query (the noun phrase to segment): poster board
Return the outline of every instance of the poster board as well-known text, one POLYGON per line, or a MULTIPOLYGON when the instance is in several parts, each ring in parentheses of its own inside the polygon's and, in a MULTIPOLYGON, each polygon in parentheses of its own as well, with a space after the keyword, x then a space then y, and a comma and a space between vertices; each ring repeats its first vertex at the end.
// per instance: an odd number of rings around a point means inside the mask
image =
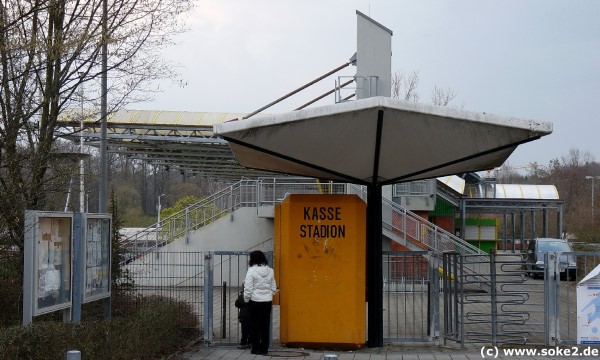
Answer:
POLYGON ((24 322, 31 317, 71 307, 72 299, 73 239, 72 235, 73 215, 67 212, 54 212, 26 211, 25 218, 25 229, 24 250, 25 254, 24 265, 24 308, 23 312, 24 322))
POLYGON ((84 282, 84 303, 96 300, 110 296, 111 270, 111 219, 109 215, 99 214, 85 214, 84 242, 85 246, 83 266, 84 282))
POLYGON ((111 230, 112 220, 110 214, 89 214, 66 212, 53 212, 26 210, 25 215, 23 301, 23 325, 29 325, 35 316, 64 309, 63 317, 65 321, 80 321, 82 303, 110 297, 111 267, 111 230))
POLYGON ((598 265, 579 282, 576 289, 577 303, 577 344, 600 344, 600 265, 598 265))

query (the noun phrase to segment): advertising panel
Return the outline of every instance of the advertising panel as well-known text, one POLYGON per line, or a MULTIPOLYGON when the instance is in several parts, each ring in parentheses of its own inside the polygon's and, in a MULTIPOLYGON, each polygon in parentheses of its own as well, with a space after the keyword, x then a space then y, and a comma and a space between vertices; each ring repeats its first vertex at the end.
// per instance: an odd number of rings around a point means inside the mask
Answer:
POLYGON ((72 304, 72 286, 73 253, 72 230, 73 220, 72 213, 60 212, 26 211, 25 215, 24 262, 24 271, 23 316, 24 324, 30 323, 33 316, 51 312, 58 310, 70 308, 72 304))
POLYGON ((104 215, 100 215, 96 216, 87 214, 86 218, 85 233, 85 250, 84 273, 85 278, 84 293, 84 302, 92 301, 104 297, 110 296, 110 264, 111 248, 110 244, 111 230, 111 224, 110 219, 104 215))
POLYGON ((577 344, 600 344, 600 264, 578 283, 576 291, 577 299, 577 344))

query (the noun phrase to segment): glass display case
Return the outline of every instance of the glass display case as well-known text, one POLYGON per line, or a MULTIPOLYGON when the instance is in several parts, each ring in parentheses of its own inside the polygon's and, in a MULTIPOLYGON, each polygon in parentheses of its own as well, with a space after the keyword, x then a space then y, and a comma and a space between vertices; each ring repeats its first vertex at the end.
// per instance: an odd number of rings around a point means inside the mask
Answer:
POLYGON ((72 226, 73 218, 71 213, 65 213, 29 211, 26 214, 25 252, 24 285, 24 315, 33 316, 71 307, 72 299, 72 280, 73 258, 72 226))
POLYGON ((92 301, 104 297, 110 296, 111 244, 111 219, 105 215, 101 215, 87 214, 85 218, 85 233, 84 237, 85 243, 84 278, 84 302, 92 301))

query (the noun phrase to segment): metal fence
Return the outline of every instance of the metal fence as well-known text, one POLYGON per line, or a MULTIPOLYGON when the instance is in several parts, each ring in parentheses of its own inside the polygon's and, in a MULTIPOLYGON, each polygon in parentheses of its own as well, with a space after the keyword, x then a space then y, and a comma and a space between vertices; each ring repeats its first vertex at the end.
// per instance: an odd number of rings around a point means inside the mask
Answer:
POLYGON ((204 304, 205 300, 203 288, 205 280, 204 253, 200 252, 152 252, 122 267, 124 274, 120 286, 122 290, 126 290, 130 297, 137 298, 139 302, 143 302, 145 298, 156 296, 177 303, 179 310, 179 323, 182 328, 188 328, 199 329, 204 320, 204 304))
MULTIPOLYGON (((202 328, 203 339, 205 343, 217 346, 223 345, 230 346, 239 343, 241 332, 238 316, 238 310, 234 305, 235 301, 240 293, 247 269, 249 251, 215 251, 217 252, 175 253, 163 252, 157 253, 149 253, 125 266, 135 285, 133 289, 137 294, 146 296, 155 295, 171 298, 192 308, 202 328)), ((437 341, 439 334, 439 309, 440 283, 439 279, 440 259, 431 251, 419 252, 385 252, 382 266, 384 275, 384 336, 386 342, 418 342, 437 341)), ((274 305, 272 319, 272 339, 279 340, 279 307, 274 305)), ((273 252, 265 252, 272 265, 273 261, 273 252)), ((182 307, 182 316, 185 316, 187 309, 182 307)))
MULTIPOLYGON (((568 281, 563 277, 557 253, 546 254, 544 271, 533 274, 525 268, 525 255, 493 252, 486 262, 477 255, 468 255, 448 251, 440 258, 432 251, 384 252, 383 264, 383 320, 384 342, 430 342, 436 345, 442 336, 445 342, 455 342, 464 347, 469 344, 498 345, 540 345, 549 346, 577 343, 577 317, 576 284, 600 263, 600 252, 574 252, 578 265, 576 277, 568 281), (477 277, 464 269, 472 267, 476 261, 483 274, 477 277), (482 290, 481 282, 486 282, 487 290, 482 290)), ((246 271, 249 252, 226 252, 184 253, 163 253, 146 255, 143 262, 126 265, 135 284, 133 291, 143 296, 156 295, 169 298, 182 304, 182 322, 192 312, 194 319, 189 326, 201 326, 204 342, 213 345, 231 345, 239 343, 241 332, 234 303, 240 292, 246 271)), ((279 306, 273 306, 272 339, 279 340, 279 306)), ((272 253, 267 253, 272 264, 272 253)))

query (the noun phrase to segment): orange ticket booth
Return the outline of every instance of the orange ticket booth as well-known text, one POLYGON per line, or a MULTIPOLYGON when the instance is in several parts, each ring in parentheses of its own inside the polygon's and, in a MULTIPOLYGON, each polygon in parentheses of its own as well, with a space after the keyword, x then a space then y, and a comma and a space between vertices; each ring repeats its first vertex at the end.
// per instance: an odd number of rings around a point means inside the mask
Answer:
POLYGON ((366 253, 366 203, 356 195, 331 195, 293 194, 286 197, 275 210, 275 265, 280 291, 278 299, 280 306, 280 338, 282 344, 292 347, 356 349, 360 348, 366 343, 366 312, 365 289, 366 253))

